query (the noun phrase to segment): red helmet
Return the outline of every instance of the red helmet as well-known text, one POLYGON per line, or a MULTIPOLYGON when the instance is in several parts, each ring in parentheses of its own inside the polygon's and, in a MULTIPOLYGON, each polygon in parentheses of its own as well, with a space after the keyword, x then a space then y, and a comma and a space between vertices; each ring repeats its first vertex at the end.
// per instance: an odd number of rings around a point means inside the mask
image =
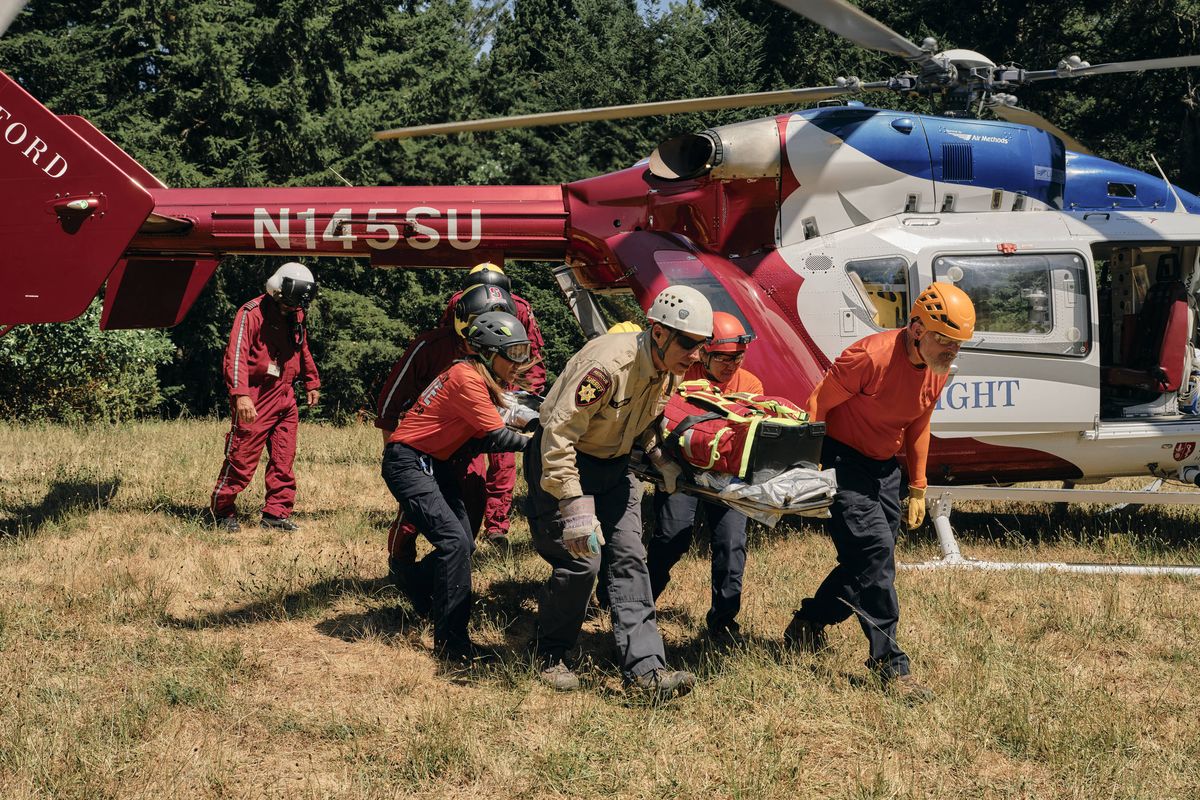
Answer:
POLYGON ((705 351, 711 353, 736 353, 745 352, 750 342, 756 338, 754 334, 747 333, 744 327, 737 317, 726 312, 716 311, 713 314, 713 334, 711 339, 704 347, 705 351))

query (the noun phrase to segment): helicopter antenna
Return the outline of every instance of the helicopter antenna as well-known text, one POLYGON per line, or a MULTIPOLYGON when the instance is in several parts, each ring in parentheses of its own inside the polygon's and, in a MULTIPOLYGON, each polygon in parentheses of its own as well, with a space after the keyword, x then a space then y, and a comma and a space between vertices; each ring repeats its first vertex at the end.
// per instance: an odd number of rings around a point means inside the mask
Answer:
POLYGON ((343 182, 347 187, 353 188, 355 184, 353 184, 345 178, 335 169, 331 166, 327 165, 327 169, 337 178, 343 182))
POLYGON ((1166 184, 1170 192, 1176 201, 1176 206, 1175 213, 1187 213, 1182 201, 1152 151, 1149 155, 1156 168, 1166 184))

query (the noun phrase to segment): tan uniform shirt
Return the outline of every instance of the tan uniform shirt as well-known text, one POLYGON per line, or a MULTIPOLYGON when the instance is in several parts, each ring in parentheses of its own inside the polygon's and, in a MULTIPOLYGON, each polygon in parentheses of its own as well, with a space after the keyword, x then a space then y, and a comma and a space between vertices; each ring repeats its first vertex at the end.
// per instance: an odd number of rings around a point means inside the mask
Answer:
MULTIPOLYGON (((656 370, 652 359, 650 332, 608 334, 592 340, 570 359, 541 407, 543 475, 540 486, 559 500, 583 495, 576 463, 576 451, 600 458, 614 458, 628 454, 641 434, 646 433, 653 439, 653 423, 661 413, 677 382, 669 372, 656 370)), ((647 439, 642 446, 650 446, 654 443, 647 439)))

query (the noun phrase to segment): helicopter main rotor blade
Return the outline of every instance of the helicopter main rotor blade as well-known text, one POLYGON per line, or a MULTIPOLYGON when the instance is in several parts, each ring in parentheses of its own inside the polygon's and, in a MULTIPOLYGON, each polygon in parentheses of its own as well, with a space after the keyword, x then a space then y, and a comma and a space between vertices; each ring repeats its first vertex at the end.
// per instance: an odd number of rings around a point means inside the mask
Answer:
POLYGON ((780 5, 807 18, 833 32, 863 47, 896 55, 912 61, 923 61, 929 59, 929 53, 911 41, 895 32, 860 9, 842 0, 774 0, 780 5))
POLYGON ((11 23, 20 12, 28 0, 0 0, 0 35, 3 35, 11 23))
POLYGON ((542 126, 568 123, 626 118, 780 104, 809 103, 866 90, 875 90, 887 88, 886 82, 864 84, 852 78, 843 86, 816 87, 636 104, 492 118, 457 122, 430 124, 379 131, 374 134, 376 141, 466 132, 542 126))
POLYGON ((1200 67, 1200 55, 1174 57, 1123 62, 1116 62, 1093 65, 1083 64, 1079 66, 1069 65, 1069 59, 1065 66, 1060 65, 1060 69, 1026 72, 1025 81, 1034 81, 1059 78, 1073 78, 1093 75, 1192 67, 1200 67))
POLYGON ((1088 155, 1092 155, 1091 151, 1074 137, 1067 133, 1044 117, 1030 110, 1016 106, 998 103, 987 106, 991 111, 999 117, 1011 122, 1032 126, 1048 132, 1058 137, 1070 150, 1088 155))

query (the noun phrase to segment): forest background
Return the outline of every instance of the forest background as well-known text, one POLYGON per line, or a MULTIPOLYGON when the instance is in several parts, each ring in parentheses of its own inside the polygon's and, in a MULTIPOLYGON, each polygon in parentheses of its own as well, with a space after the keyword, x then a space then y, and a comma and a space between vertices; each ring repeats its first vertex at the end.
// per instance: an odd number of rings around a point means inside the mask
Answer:
MULTIPOLYGON (((865 51, 765 0, 717 0, 647 4, 626 0, 440 0, 388 3, 377 0, 195 0, 185 3, 156 0, 32 0, 0 43, 0 67, 57 114, 82 114, 171 187, 320 186, 347 180, 356 185, 562 183, 625 168, 671 135, 791 110, 777 107, 376 143, 371 131, 430 122, 829 84, 843 74, 878 80, 901 70, 897 59, 865 51)), ((0 419, 84 421, 214 414, 226 407, 220 363, 235 308, 253 296, 282 259, 229 257, 184 322, 169 331, 99 332, 99 302, 72 324, 20 327, 0 341, 0 419)), ((1052 3, 994 0, 964 4, 947 0, 862 0, 860 7, 914 41, 933 35, 943 48, 964 47, 1031 68, 1050 68, 1072 53, 1097 63, 1200 53, 1200 1, 1057 0, 1052 3)), ((323 259, 314 264, 322 288, 310 317, 310 340, 323 376, 325 400, 308 416, 344 422, 372 409, 378 386, 412 337, 435 324, 461 272, 374 270, 360 260, 323 259)), ((1020 100, 1073 134, 1100 155, 1153 173, 1151 153, 1183 189, 1200 190, 1196 70, 1175 70, 1044 83, 1021 91, 1020 100)), ((545 357, 553 375, 583 340, 545 264, 508 264, 517 292, 531 300, 548 344, 545 357)), ((929 110, 920 100, 878 95, 871 102, 914 111, 929 110)))

